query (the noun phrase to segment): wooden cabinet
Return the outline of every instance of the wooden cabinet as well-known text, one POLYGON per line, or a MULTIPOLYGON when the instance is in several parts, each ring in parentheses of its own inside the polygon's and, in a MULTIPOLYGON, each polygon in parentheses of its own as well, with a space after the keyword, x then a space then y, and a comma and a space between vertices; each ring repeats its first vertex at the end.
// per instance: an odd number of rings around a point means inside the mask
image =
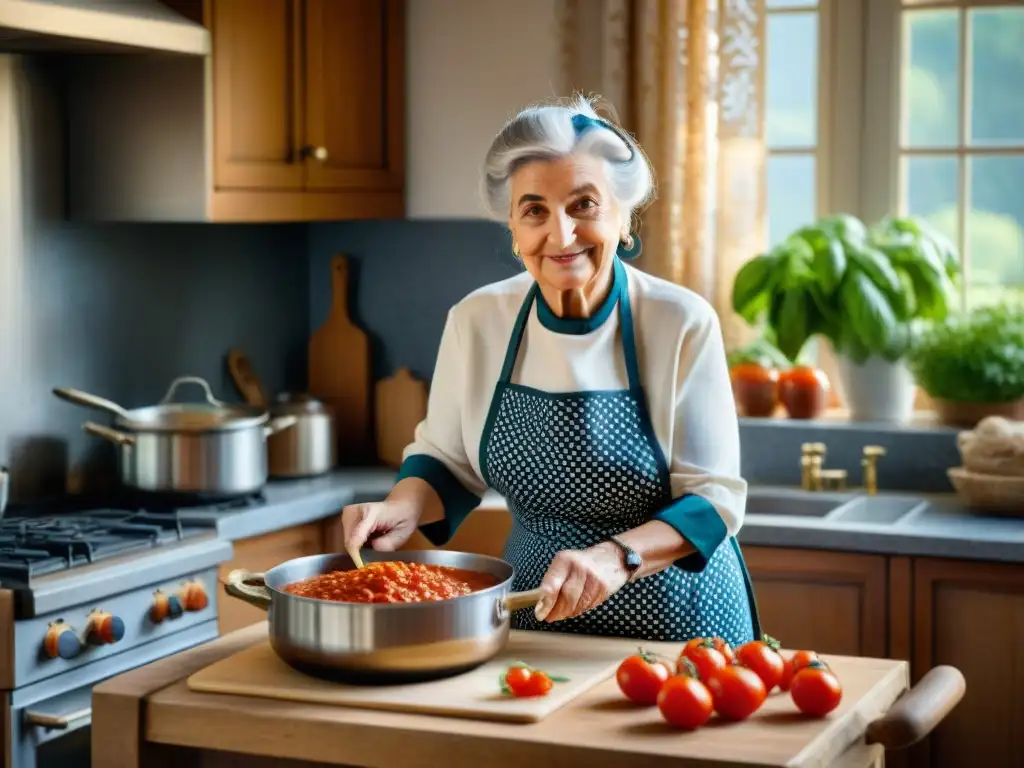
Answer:
POLYGON ((763 630, 781 641, 786 648, 814 649, 820 652, 841 655, 883 657, 887 656, 887 564, 886 557, 826 551, 746 546, 743 551, 754 588, 763 630))
POLYGON ((1022 565, 922 559, 913 562, 913 673, 915 681, 934 665, 948 664, 960 669, 967 683, 965 698, 913 757, 914 768, 958 768, 975 765, 990 768, 1019 768, 1024 762, 1024 572, 1022 565))
POLYGON ((404 214, 404 0, 163 0, 168 5, 211 30, 212 54, 209 61, 179 57, 81 57, 68 68, 71 216, 80 219, 260 222, 398 218, 404 214))

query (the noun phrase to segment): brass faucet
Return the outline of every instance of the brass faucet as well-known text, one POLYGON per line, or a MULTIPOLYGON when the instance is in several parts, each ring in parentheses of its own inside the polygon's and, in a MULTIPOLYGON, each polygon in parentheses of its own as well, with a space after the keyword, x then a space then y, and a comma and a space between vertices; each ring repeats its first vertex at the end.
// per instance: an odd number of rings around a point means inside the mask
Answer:
POLYGON ((863 475, 864 489, 868 495, 876 495, 878 490, 877 475, 877 462, 880 457, 886 455, 886 451, 884 447, 875 445, 868 445, 863 448, 863 457, 861 463, 863 470, 863 475))
MULTIPOLYGON (((801 470, 801 489, 809 491, 840 491, 846 489, 848 474, 845 469, 827 469, 823 467, 828 448, 823 442, 802 443, 801 470)), ((887 454, 883 446, 869 445, 863 448, 864 459, 862 459, 864 490, 867 495, 876 495, 878 490, 877 475, 877 459, 887 454)))
POLYGON ((805 490, 812 491, 821 490, 821 474, 825 456, 827 452, 827 446, 823 443, 802 443, 801 470, 801 487, 805 490))

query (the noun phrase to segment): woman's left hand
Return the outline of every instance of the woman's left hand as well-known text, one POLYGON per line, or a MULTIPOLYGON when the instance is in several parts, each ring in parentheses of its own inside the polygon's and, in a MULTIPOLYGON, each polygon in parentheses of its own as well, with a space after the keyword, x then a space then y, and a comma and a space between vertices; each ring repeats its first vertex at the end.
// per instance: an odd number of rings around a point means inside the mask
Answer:
POLYGON ((551 622, 577 616, 601 604, 629 581, 629 573, 624 564, 621 550, 613 544, 603 543, 584 550, 566 550, 556 554, 541 583, 540 588, 543 594, 535 610, 536 617, 540 620, 551 622))

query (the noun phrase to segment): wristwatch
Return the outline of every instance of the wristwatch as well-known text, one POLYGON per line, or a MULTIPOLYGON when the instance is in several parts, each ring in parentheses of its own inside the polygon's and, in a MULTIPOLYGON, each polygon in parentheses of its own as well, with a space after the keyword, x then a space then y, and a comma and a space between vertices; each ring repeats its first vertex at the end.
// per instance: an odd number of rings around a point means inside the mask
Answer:
POLYGON ((632 581, 643 564, 643 559, 641 555, 617 538, 613 536, 609 538, 609 541, 621 549, 624 555, 624 564, 629 574, 629 581, 632 581))

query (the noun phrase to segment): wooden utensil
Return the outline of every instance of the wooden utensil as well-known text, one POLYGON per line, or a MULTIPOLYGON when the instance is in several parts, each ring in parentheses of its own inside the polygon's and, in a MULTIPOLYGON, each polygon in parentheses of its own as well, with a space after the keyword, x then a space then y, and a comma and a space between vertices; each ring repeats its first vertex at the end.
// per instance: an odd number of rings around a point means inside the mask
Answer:
POLYGON ((396 468, 401 465, 403 451, 413 441, 416 427, 426 417, 428 398, 427 383, 414 377, 409 369, 402 367, 391 376, 377 382, 375 396, 376 433, 378 458, 385 465, 396 468))
POLYGON ((369 409, 370 365, 369 341, 367 335, 350 320, 348 303, 349 281, 349 265, 346 256, 337 255, 331 261, 332 303, 327 319, 311 336, 308 349, 308 374, 310 394, 324 402, 334 413, 338 443, 338 461, 342 464, 364 463, 370 460, 372 452, 369 409))
POLYGON ((351 707, 422 713, 481 720, 516 722, 538 722, 596 685, 611 677, 622 658, 621 646, 610 645, 582 648, 534 633, 513 630, 505 650, 499 656, 470 672, 451 678, 421 683, 380 686, 361 686, 321 680, 295 671, 278 658, 266 641, 220 661, 188 678, 190 690, 351 707), (568 681, 557 683, 546 697, 518 699, 502 696, 498 684, 500 674, 514 661, 522 661, 568 681))
POLYGON ((241 349, 235 348, 229 351, 227 357, 227 363, 229 371, 235 384, 247 404, 267 408, 268 402, 265 390, 255 372, 247 355, 241 349))

